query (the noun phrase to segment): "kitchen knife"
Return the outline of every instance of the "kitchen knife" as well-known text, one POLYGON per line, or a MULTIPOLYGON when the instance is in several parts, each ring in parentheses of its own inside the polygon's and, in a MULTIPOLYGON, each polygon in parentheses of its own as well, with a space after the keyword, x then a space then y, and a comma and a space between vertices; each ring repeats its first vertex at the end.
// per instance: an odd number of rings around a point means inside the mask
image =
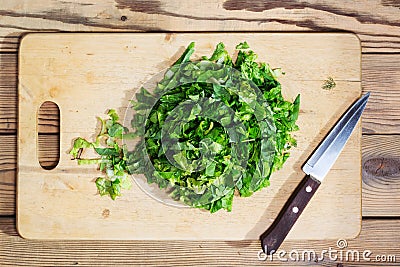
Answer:
POLYGON ((273 223, 260 237, 262 249, 267 255, 275 253, 317 190, 326 175, 338 157, 359 120, 368 100, 370 94, 369 92, 360 98, 352 105, 335 125, 329 133, 319 145, 302 168, 303 171, 306 175, 290 197, 273 223))

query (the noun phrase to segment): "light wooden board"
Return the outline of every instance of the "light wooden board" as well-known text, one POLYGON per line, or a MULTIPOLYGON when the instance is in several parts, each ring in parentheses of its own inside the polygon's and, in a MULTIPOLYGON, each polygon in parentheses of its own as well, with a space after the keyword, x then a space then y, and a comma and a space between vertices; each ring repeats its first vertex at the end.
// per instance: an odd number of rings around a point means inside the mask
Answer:
MULTIPOLYGON (((397 133, 400 125, 400 115, 399 108, 400 94, 395 94, 399 89, 391 84, 400 81, 400 54, 362 54, 362 88, 364 92, 372 92, 367 107, 363 114, 362 128, 364 133, 374 133, 373 135, 363 135, 362 145, 364 151, 371 150, 370 154, 363 154, 364 163, 368 158, 389 159, 384 162, 395 165, 383 165, 392 170, 396 170, 398 164, 390 159, 394 157, 393 151, 400 151, 395 145, 398 138, 395 133, 397 133), (382 76, 388 77, 388 81, 376 78, 382 76), (391 150, 381 150, 386 144, 391 150), (384 82, 385 94, 381 89, 384 82), (379 108, 382 112, 376 113, 379 108), (383 133, 377 136, 375 133, 383 133), (385 107, 381 108, 384 102, 385 107)), ((17 91, 17 64, 18 54, 1 54, 0 59, 0 144, 3 150, 0 159, 0 205, 0 215, 15 215, 16 169, 16 157, 17 91)), ((367 180, 379 180, 379 190, 372 188, 366 189, 364 183, 362 198, 362 216, 396 216, 400 214, 400 205, 397 209, 392 203, 400 203, 400 187, 393 187, 392 183, 400 173, 397 168, 397 173, 390 172, 389 176, 384 176, 380 173, 369 173, 367 180), (383 181, 389 178, 391 182, 383 181)), ((41 124, 39 116, 39 126, 38 131, 42 133, 41 138, 46 141, 46 147, 41 151, 39 146, 39 161, 53 162, 53 154, 46 151, 54 151, 56 143, 53 139, 54 128, 47 124, 41 124)), ((41 118, 46 121, 51 121, 54 117, 51 110, 47 110, 46 115, 41 118)))
MULTIPOLYGON (((26 238, 49 239, 218 239, 225 240, 256 239, 270 225, 291 192, 303 176, 300 169, 302 164, 334 123, 346 109, 360 94, 360 47, 358 38, 352 34, 336 33, 279 33, 149 34, 34 34, 28 35, 21 41, 19 67, 19 105, 17 215, 19 233, 26 238), (299 123, 301 130, 295 133, 299 146, 292 150, 292 155, 283 169, 272 176, 270 187, 255 194, 250 198, 235 198, 233 212, 229 213, 223 211, 213 214, 194 209, 179 209, 156 202, 135 186, 116 201, 97 195, 93 181, 99 174, 93 166, 77 166, 67 153, 71 147, 72 141, 77 136, 92 138, 97 127, 96 117, 104 113, 109 108, 117 108, 122 115, 136 89, 154 75, 171 64, 179 55, 190 41, 196 41, 196 51, 194 58, 206 54, 210 54, 217 43, 223 41, 232 54, 236 44, 246 40, 259 55, 259 60, 268 62, 274 67, 281 67, 287 73, 281 79, 286 99, 292 99, 300 92, 302 99, 299 123), (60 163, 51 171, 42 169, 38 162, 37 116, 40 105, 47 100, 53 101, 59 105, 61 114, 61 144, 60 163), (322 90, 321 85, 328 76, 332 76, 338 84, 333 90, 322 90)), ((289 235, 288 239, 322 239, 343 237, 348 238, 354 237, 359 233, 361 220, 361 163, 360 146, 361 128, 357 127, 340 157, 315 196, 289 235)))

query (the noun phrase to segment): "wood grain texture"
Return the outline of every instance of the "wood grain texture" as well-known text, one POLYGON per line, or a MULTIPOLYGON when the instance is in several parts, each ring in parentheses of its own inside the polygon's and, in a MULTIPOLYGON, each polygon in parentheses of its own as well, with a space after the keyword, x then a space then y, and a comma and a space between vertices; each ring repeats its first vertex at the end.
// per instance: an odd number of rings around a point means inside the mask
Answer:
POLYGON ((384 135, 382 136, 373 135, 369 136, 363 136, 363 163, 362 167, 363 179, 363 216, 400 216, 400 135, 384 135))
MULTIPOLYGON (((15 215, 15 206, 16 198, 15 194, 16 186, 16 177, 17 155, 16 157, 17 144, 15 135, 0 135, 0 145, 1 149, 0 164, 0 216, 9 215, 15 215)), ((39 144, 42 144, 38 153, 39 162, 40 162, 42 166, 47 167, 53 166, 58 159, 59 155, 56 151, 59 140, 59 135, 40 135, 38 139, 39 144)))
POLYGON ((59 149, 60 145, 60 135, 58 134, 39 134, 38 139, 38 152, 37 150, 39 163, 43 168, 47 169, 51 169, 57 166, 60 157, 60 153, 59 149))
MULTIPOLYGON (((362 82, 363 92, 371 92, 370 100, 363 114, 363 133, 392 134, 400 133, 400 54, 362 54, 362 82)), ((14 54, 0 54, 0 122, 0 133, 16 133, 16 103, 17 91, 16 87, 17 79, 17 56, 14 54)), ((44 108, 40 115, 40 126, 39 131, 42 133, 55 133, 58 126, 54 110, 44 108)))
POLYGON ((25 32, 40 31, 212 31, 341 31, 349 31, 357 33, 362 42, 363 52, 400 52, 400 11, 396 1, 384 1, 374 0, 366 2, 360 0, 343 3, 334 1, 280 1, 222 0, 195 0, 190 2, 158 0, 147 1, 137 0, 131 1, 123 0, 107 1, 87 0, 83 2, 56 0, 58 1, 44 0, 39 3, 23 0, 4 0, 0 8, 0 14, 2 18, 0 26, 0 47, 2 51, 13 52, 17 50, 20 36, 25 32))
MULTIPOLYGON (((318 4, 307 1, 271 1, 273 8, 265 7, 264 1, 193 1, 177 5, 177 1, 111 1, 104 0, 66 1, 42 1, 2 0, 0 6, 0 134, 16 132, 16 62, 17 54, 1 54, 18 51, 20 38, 25 32, 38 31, 158 31, 162 29, 172 31, 223 31, 248 30, 263 31, 302 30, 323 31, 346 30, 356 32, 362 41, 363 53, 399 53, 400 41, 399 17, 400 5, 399 0, 343 1, 318 1, 318 4)), ((105 265, 137 265, 216 266, 283 265, 277 261, 271 263, 256 261, 259 242, 184 242, 180 241, 166 242, 92 242, 88 241, 52 242, 26 241, 18 236, 15 227, 15 220, 11 218, 0 218, 0 266, 51 266, 80 265, 84 266, 105 265)), ((372 161, 366 165, 373 167, 381 160, 383 164, 369 170, 368 185, 363 182, 363 214, 369 216, 399 216, 399 193, 395 166, 399 148, 397 136, 373 136, 364 137, 363 151, 372 161)), ((364 133, 399 134, 398 114, 398 86, 394 87, 382 77, 387 77, 387 70, 394 70, 389 73, 395 84, 399 82, 398 54, 368 55, 363 54, 363 91, 372 91, 371 100, 365 114, 364 133), (370 56, 371 63, 366 64, 365 58, 370 56), (379 96, 374 94, 374 90, 379 90, 379 96)), ((399 220, 364 220, 362 234, 355 240, 349 240, 349 249, 370 249, 376 254, 396 254, 399 263, 399 220)), ((0 169, 0 215, 15 214, 15 161, 5 158, 15 158, 16 136, 0 136, 0 169)), ((281 248, 316 248, 320 249, 335 248, 335 241, 309 241, 299 243, 288 241, 281 248)), ((311 262, 289 262, 284 265, 300 266, 358 266, 362 263, 324 261, 319 263, 311 262)), ((363 264, 373 266, 393 266, 387 263, 363 262, 363 264)))
MULTIPOLYGON (((301 165, 345 109, 361 94, 359 41, 353 34, 331 33, 237 33, 223 34, 224 43, 231 54, 239 40, 246 40, 258 54, 260 61, 267 61, 273 66, 281 66, 287 74, 280 79, 286 97, 291 100, 300 92, 302 105, 298 123, 303 127, 295 133, 299 146, 292 150, 291 156, 282 170, 271 178, 271 186, 248 198, 236 198, 232 213, 220 212, 212 215, 196 209, 182 210, 159 203, 142 192, 136 184, 117 201, 98 197, 93 181, 100 173, 92 166, 77 166, 67 153, 74 138, 81 136, 87 138, 92 137, 96 131, 96 116, 103 114, 109 106, 118 109, 122 119, 135 89, 157 73, 173 63, 190 41, 196 41, 196 51, 193 58, 212 53, 215 46, 222 38, 221 34, 198 33, 174 34, 87 34, 35 34, 27 36, 22 40, 20 51, 19 82, 18 197, 18 227, 23 237, 45 239, 204 239, 240 240, 256 238, 265 230, 302 177, 300 173, 301 165), (59 167, 47 172, 38 166, 36 152, 36 111, 44 101, 53 101, 59 105, 61 112, 61 154, 59 167), (335 91, 323 90, 321 86, 328 75, 334 75, 338 85, 335 91), (304 55, 309 55, 307 71, 304 67, 304 55), (272 51, 269 55, 261 53, 265 49, 272 51), (102 215, 105 210, 110 214, 106 218, 102 215), (46 232, 36 226, 45 226, 46 232), (81 228, 70 227, 79 223, 81 228)), ((357 235, 360 228, 361 214, 361 170, 360 128, 357 127, 348 144, 316 195, 288 236, 289 239, 304 239, 337 238, 339 231, 341 236, 350 237, 357 235), (312 229, 321 226, 325 227, 320 232, 312 229)))
POLYGON ((44 102, 40 107, 38 111, 38 130, 37 128, 38 133, 54 134, 58 134, 60 130, 60 111, 56 104, 52 102, 44 102))
POLYGON ((393 134, 400 134, 400 54, 384 55, 367 55, 362 56, 362 80, 363 90, 366 92, 371 91, 371 96, 363 115, 363 132, 366 133, 393 134))
MULTIPOLYGON (((379 216, 400 216, 400 173, 399 169, 400 163, 400 135, 363 135, 362 143, 363 163, 362 212, 363 216, 370 216, 374 217, 379 216)), ((11 215, 15 214, 15 196, 16 140, 16 136, 0 136, 0 145, 2 148, 2 153, 0 159, 0 215, 11 215)), ((54 148, 58 142, 56 135, 43 135, 39 137, 39 143, 47 143, 47 148, 40 152, 39 157, 44 164, 52 164, 58 155, 54 152, 54 148)))
MULTIPOLYGON (((33 241, 22 239, 18 234, 15 228, 15 220, 11 218, 0 218, 0 262, 4 266, 121 266, 253 266, 361 266, 398 266, 400 259, 398 247, 400 243, 400 220, 364 220, 361 233, 357 238, 347 240, 348 248, 344 250, 343 261, 330 259, 327 253, 322 261, 316 261, 312 256, 310 261, 305 253, 306 260, 294 261, 289 259, 288 254, 281 257, 290 260, 284 263, 278 259, 276 254, 271 261, 269 257, 266 261, 258 261, 258 253, 261 247, 258 240, 248 241, 197 241, 193 242, 185 241, 61 241, 33 241), (372 250, 371 261, 364 261, 361 254, 360 262, 352 261, 351 255, 346 262, 345 252, 349 250, 356 250, 361 253, 365 250, 372 250), (396 263, 382 263, 374 261, 377 255, 396 255, 396 263)), ((314 250, 320 258, 321 250, 337 249, 336 240, 304 241, 299 242, 293 241, 285 241, 280 248, 288 253, 297 250, 301 256, 304 251, 314 250)))
POLYGON ((15 196, 16 176, 15 174, 17 162, 16 149, 16 135, 0 135, 0 145, 1 149, 0 164, 0 215, 15 215, 15 196))
MULTIPOLYGON (((400 142, 400 135, 363 135, 362 143, 363 163, 362 212, 363 216, 386 216, 400 216, 400 198, 399 173, 398 169, 400 158, 399 152, 400 142), (380 167, 380 162, 385 164, 380 167), (379 163, 378 167, 375 163, 379 163)), ((0 176, 0 193, 0 215, 11 215, 15 214, 15 199, 16 155, 16 137, 11 135, 9 136, 0 136, 0 144, 3 152, 0 158, 1 165, 0 176)), ((58 142, 57 137, 53 135, 41 135, 38 142, 47 144, 47 149, 40 151, 39 160, 45 163, 52 164, 58 156, 55 152, 54 148, 58 142)))
MULTIPOLYGON (((0 133, 12 134, 16 132, 17 113, 17 72, 18 74, 17 65, 18 55, 13 53, 9 54, 4 54, 0 53, 0 133)), ((38 115, 39 125, 38 129, 39 133, 57 133, 59 128, 59 115, 57 109, 49 103, 45 103, 39 111, 38 115)))
MULTIPOLYGON (((15 172, 17 163, 16 152, 17 148, 16 135, 0 135, 1 156, 0 159, 0 172, 15 172)), ((47 134, 45 135, 39 135, 38 138, 39 147, 41 148, 38 152, 39 161, 45 163, 43 164, 54 162, 57 157, 57 155, 55 147, 58 145, 59 139, 58 135, 53 135, 47 134)))
MULTIPOLYGON (((0 133, 16 133, 17 104, 17 54, 0 54, 0 133)), ((1 47, 0 50, 1 53, 1 47)))

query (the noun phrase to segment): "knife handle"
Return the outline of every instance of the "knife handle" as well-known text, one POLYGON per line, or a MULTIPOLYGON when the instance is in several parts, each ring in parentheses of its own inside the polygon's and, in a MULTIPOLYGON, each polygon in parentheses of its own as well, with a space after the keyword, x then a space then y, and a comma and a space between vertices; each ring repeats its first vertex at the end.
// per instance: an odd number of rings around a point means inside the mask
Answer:
POLYGON ((263 252, 269 255, 275 253, 293 226, 313 196, 320 185, 320 181, 313 178, 308 174, 300 183, 290 197, 280 212, 275 220, 272 224, 260 237, 263 252))

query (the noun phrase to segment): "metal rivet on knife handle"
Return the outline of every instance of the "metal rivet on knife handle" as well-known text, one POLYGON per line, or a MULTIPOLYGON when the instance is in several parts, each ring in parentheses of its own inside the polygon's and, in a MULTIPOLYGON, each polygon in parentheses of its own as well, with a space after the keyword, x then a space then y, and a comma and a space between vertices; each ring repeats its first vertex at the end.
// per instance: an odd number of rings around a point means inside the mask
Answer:
POLYGON ((298 186, 285 205, 277 217, 277 218, 267 231, 261 235, 260 240, 261 238, 262 247, 265 253, 269 255, 274 253, 279 247, 305 208, 307 204, 314 194, 319 186, 320 182, 307 175, 298 186), (312 192, 307 192, 307 186, 312 188, 312 192))

